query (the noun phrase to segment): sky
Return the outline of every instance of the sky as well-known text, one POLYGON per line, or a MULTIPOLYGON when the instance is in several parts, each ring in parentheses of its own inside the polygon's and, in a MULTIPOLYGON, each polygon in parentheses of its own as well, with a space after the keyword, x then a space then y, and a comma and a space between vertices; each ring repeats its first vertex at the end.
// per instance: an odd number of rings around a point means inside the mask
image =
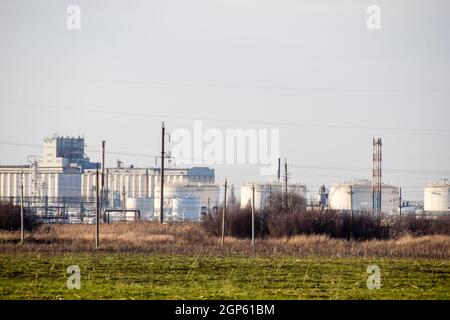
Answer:
MULTIPOLYGON (((289 181, 306 183, 313 195, 322 183, 329 187, 336 182, 371 177, 372 137, 383 138, 383 181, 402 187, 406 199, 423 200, 423 187, 428 183, 443 178, 450 178, 450 2, 446 0, 389 0, 384 1, 342 0, 188 0, 132 0, 70 0, 1 0, 0 5, 0 164, 26 164, 28 155, 41 155, 43 138, 55 134, 85 136, 88 156, 98 162, 101 140, 107 140, 107 163, 112 167, 119 158, 127 165, 153 166, 160 151, 160 127, 163 120, 168 132, 182 128, 193 130, 195 120, 203 121, 204 129, 280 129, 280 156, 288 160, 289 181), (376 4, 381 10, 381 30, 369 30, 366 25, 368 6, 376 4), (81 10, 81 29, 72 31, 67 28, 67 7, 76 4, 81 10)), ((259 165, 217 165, 216 170, 217 183, 223 184, 225 177, 232 183, 273 181, 275 176, 261 176, 259 165)))

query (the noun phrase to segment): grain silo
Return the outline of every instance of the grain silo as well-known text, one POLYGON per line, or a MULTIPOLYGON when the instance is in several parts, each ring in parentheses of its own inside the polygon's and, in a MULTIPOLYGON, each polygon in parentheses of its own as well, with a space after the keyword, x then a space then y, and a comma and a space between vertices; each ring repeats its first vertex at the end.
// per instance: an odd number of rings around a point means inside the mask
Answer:
MULTIPOLYGON (((329 195, 329 206, 331 209, 348 211, 352 210, 357 211, 365 211, 372 212, 373 207, 372 192, 372 182, 368 180, 355 180, 336 184, 331 187, 329 195)), ((383 213, 393 214, 398 212, 399 204, 399 189, 400 188, 386 184, 382 184, 382 204, 381 208, 383 213)))
POLYGON ((443 180, 438 182, 430 184, 425 188, 424 195, 424 210, 429 213, 436 214, 450 214, 450 184, 448 180, 443 180))

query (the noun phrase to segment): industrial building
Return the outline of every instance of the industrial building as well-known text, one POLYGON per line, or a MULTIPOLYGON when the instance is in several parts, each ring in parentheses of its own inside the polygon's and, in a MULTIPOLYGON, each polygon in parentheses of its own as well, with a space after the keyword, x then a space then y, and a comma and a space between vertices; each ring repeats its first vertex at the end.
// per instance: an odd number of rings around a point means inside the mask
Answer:
POLYGON ((444 180, 433 183, 426 186, 424 194, 424 210, 429 213, 434 215, 445 214, 450 214, 450 184, 448 180, 444 180))
MULTIPOLYGON (((261 210, 268 204, 270 199, 273 194, 278 193, 285 192, 285 187, 284 183, 280 182, 271 182, 273 183, 261 184, 254 184, 255 190, 255 210, 261 210)), ((252 183, 246 183, 241 185, 241 208, 244 208, 251 204, 253 193, 252 189, 253 185, 252 183)), ((297 194, 301 196, 306 199, 307 193, 307 189, 306 185, 298 184, 288 184, 288 192, 292 192, 297 194)))
MULTIPOLYGON (((373 208, 373 195, 372 182, 368 180, 356 180, 336 184, 331 187, 329 194, 329 205, 330 209, 346 211, 365 211, 372 212, 373 208)), ((381 212, 387 214, 395 214, 399 211, 400 203, 400 188, 386 184, 382 184, 381 189, 381 212)))
POLYGON ((27 165, 0 166, 0 197, 3 201, 7 199, 17 204, 20 196, 20 187, 23 181, 24 191, 25 198, 45 198, 51 201, 61 198, 81 198, 81 174, 85 168, 97 167, 97 163, 93 163, 84 155, 84 138, 80 137, 56 137, 44 139, 44 152, 42 157, 30 156, 27 165))
MULTIPOLYGON (((125 166, 119 160, 116 167, 102 168, 101 163, 91 162, 85 153, 84 137, 65 137, 56 136, 44 139, 42 157, 30 156, 26 165, 0 166, 0 201, 20 204, 22 185, 25 206, 46 221, 92 222, 95 215, 97 189, 101 189, 101 183, 97 176, 97 168, 103 169, 104 187, 100 192, 100 203, 101 211, 108 214, 109 220, 134 220, 137 213, 142 219, 155 220, 160 217, 161 169, 157 167, 139 168, 132 166, 125 166)), ((172 221, 199 220, 202 214, 217 211, 220 202, 219 195, 219 187, 215 182, 215 170, 205 167, 182 168, 167 167, 164 174, 164 221, 172 221)), ((381 184, 381 212, 385 214, 396 214, 402 209, 404 213, 418 214, 422 212, 433 215, 450 214, 450 184, 447 179, 425 186, 423 204, 405 202, 400 195, 400 188, 387 184, 381 184)), ((324 185, 320 189, 317 201, 311 201, 311 207, 328 208, 343 211, 365 211, 372 212, 380 197, 370 180, 356 180, 335 184, 328 190, 324 185)), ((240 207, 244 208, 251 204, 253 193, 252 187, 255 187, 255 209, 260 210, 267 206, 273 194, 285 192, 285 182, 280 181, 280 169, 278 181, 270 183, 246 183, 241 185, 240 198, 240 207)), ((307 199, 307 187, 302 184, 288 184, 288 192, 294 192, 307 199)), ((381 181, 377 175, 374 181, 381 181)))
MULTIPOLYGON (((90 161, 86 156, 84 150, 85 145, 83 137, 54 137, 44 139, 44 153, 42 157, 30 157, 27 165, 0 166, 0 200, 19 204, 21 192, 20 187, 22 183, 26 206, 47 218, 52 218, 56 216, 71 216, 70 220, 74 222, 91 222, 95 207, 97 183, 96 171, 98 164, 90 161)), ((118 161, 118 166, 114 168, 104 168, 104 189, 101 195, 101 204, 102 210, 110 210, 112 215, 120 216, 120 212, 139 210, 142 218, 151 220, 159 216, 160 168, 137 168, 133 166, 125 167, 118 161)), ((219 188, 215 183, 215 174, 213 169, 203 167, 185 168, 170 168, 165 168, 165 214, 168 220, 198 220, 202 213, 214 210, 219 205, 219 188)))

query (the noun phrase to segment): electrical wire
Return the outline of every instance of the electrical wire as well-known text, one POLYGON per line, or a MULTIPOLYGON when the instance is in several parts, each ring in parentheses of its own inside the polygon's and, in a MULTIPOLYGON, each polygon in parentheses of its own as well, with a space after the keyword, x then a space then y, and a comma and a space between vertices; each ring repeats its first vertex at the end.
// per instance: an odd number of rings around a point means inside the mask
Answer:
POLYGON ((85 108, 42 104, 8 101, 1 98, 0 104, 6 104, 32 108, 49 109, 61 111, 89 112, 121 116, 145 117, 161 119, 171 119, 195 121, 197 120, 217 122, 248 124, 271 126, 285 126, 310 128, 333 129, 367 130, 388 131, 408 133, 409 132, 432 133, 450 133, 450 129, 438 128, 417 128, 395 127, 382 127, 360 126, 353 126, 334 124, 323 124, 303 123, 287 122, 261 121, 235 119, 215 118, 205 117, 179 116, 166 114, 157 114, 117 111, 115 111, 97 108, 85 108))

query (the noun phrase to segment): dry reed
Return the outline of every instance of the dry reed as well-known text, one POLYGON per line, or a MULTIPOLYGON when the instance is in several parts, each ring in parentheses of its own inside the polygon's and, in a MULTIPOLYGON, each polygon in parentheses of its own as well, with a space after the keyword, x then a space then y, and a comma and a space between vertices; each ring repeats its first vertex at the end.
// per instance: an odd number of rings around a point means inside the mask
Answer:
MULTIPOLYGON (((100 229, 101 251, 140 252, 162 254, 177 254, 203 252, 214 254, 238 254, 247 255, 255 253, 265 255, 286 255, 305 256, 309 255, 332 256, 358 256, 409 257, 450 258, 450 236, 437 235, 418 237, 407 236, 392 240, 381 240, 359 241, 332 238, 322 235, 303 235, 288 237, 258 239, 255 248, 251 248, 249 240, 230 237, 226 237, 224 247, 219 246, 220 238, 206 233, 199 224, 190 223, 161 225, 152 222, 101 224, 100 229)), ((62 252, 94 250, 95 226, 91 225, 41 225, 32 232, 26 234, 26 246, 18 246, 17 243, 20 236, 18 232, 0 231, 0 251, 51 251, 62 252)))

